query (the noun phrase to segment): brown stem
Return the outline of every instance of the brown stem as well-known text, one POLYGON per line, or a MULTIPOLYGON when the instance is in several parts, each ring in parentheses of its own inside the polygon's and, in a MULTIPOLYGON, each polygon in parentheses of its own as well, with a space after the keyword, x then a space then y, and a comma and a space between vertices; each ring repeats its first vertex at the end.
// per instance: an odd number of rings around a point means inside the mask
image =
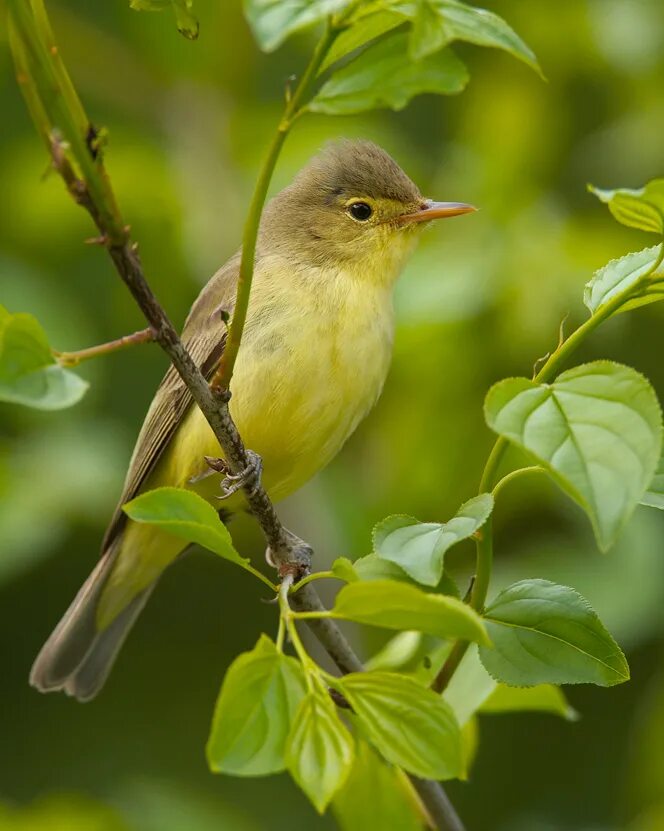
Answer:
POLYGON ((150 326, 132 334, 101 344, 81 350, 70 352, 62 352, 53 350, 53 355, 62 366, 69 367, 75 367, 83 361, 103 355, 109 354, 134 345, 156 341, 155 332, 150 326))

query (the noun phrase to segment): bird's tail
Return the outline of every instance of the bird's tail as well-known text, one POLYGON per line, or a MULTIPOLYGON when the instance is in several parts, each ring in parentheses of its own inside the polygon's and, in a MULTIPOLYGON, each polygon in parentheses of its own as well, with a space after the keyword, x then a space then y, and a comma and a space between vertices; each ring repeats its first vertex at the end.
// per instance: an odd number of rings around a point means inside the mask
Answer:
POLYGON ((109 626, 101 631, 97 629, 96 614, 98 602, 119 551, 121 537, 105 552, 64 615, 42 648, 33 665, 30 676, 30 683, 41 692, 63 691, 81 701, 90 700, 98 693, 106 680, 118 653, 129 631, 145 604, 154 587, 154 583, 137 595, 131 601, 109 626))

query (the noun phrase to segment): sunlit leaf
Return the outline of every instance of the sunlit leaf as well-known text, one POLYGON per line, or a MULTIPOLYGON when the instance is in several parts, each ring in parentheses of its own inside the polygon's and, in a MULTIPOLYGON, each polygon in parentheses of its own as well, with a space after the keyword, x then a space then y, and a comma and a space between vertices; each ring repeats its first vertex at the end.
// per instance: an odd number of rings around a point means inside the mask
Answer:
MULTIPOLYGON (((594 313, 609 300, 627 290, 653 269, 657 261, 660 247, 656 246, 628 254, 618 259, 610 261, 607 265, 597 271, 586 285, 584 292, 584 304, 594 313)), ((649 285, 645 293, 627 301, 619 310, 624 311, 642 305, 660 300, 664 297, 664 283, 656 281, 664 281, 664 267, 660 266, 652 273, 649 282, 653 281, 654 285, 649 285)))
POLYGON ((198 21, 192 12, 193 4, 193 0, 130 0, 130 7, 135 10, 144 11, 161 11, 168 8, 172 8, 176 19, 178 31, 186 37, 193 40, 197 38, 199 33, 199 26, 198 21))
POLYGON ((305 696, 294 716, 292 729, 287 743, 286 760, 287 767, 296 782, 309 798, 318 812, 322 813, 346 780, 352 767, 354 758, 354 743, 352 737, 342 722, 329 696, 322 692, 310 692, 305 696))
POLYGON ((494 691, 479 708, 479 712, 495 714, 517 712, 543 712, 559 716, 569 721, 576 721, 579 717, 577 711, 570 705, 561 689, 551 684, 542 684, 531 687, 511 687, 504 684, 496 684, 494 691))
POLYGON ((355 713, 365 734, 387 760, 409 772, 426 778, 445 779, 457 777, 462 769, 461 747, 459 727, 449 706, 441 697, 412 679, 399 674, 383 672, 365 672, 346 675, 337 682, 355 713))
POLYGON ((606 361, 600 361, 565 371, 551 384, 539 384, 524 378, 507 379, 496 384, 488 393, 485 404, 485 414, 488 425, 498 433, 531 453, 549 472, 562 489, 582 506, 591 519, 599 545, 606 549, 624 525, 652 481, 659 460, 662 440, 661 411, 654 391, 647 380, 633 369, 606 361))
POLYGON ((376 580, 365 582, 354 582, 343 587, 336 598, 331 614, 335 617, 390 629, 413 630, 424 632, 443 638, 458 638, 485 643, 489 643, 482 620, 473 609, 456 598, 444 595, 427 593, 412 585, 389 580, 376 580))
POLYGON ((493 497, 489 494, 481 494, 465 503, 451 520, 445 523, 424 523, 405 515, 389 516, 375 527, 373 533, 374 548, 379 557, 395 563, 414 579, 423 585, 436 586, 440 581, 443 573, 445 553, 450 547, 474 534, 485 522, 493 509, 493 497))
POLYGON ((163 487, 143 493, 123 506, 125 513, 134 521, 154 525, 175 536, 189 542, 198 544, 243 567, 249 560, 241 557, 234 548, 230 534, 212 506, 196 493, 184 489, 172 487, 163 487))
POLYGON ((351 560, 345 557, 339 557, 332 564, 331 570, 335 577, 342 580, 347 583, 354 582, 360 579, 351 560))
POLYGON ((292 34, 318 22, 348 5, 349 0, 285 0, 243 0, 244 13, 256 40, 262 50, 268 52, 275 50, 292 34))
POLYGON ((588 189, 603 202, 608 205, 610 211, 616 220, 625 225, 643 230, 660 234, 664 234, 664 179, 656 179, 651 181, 644 187, 640 189, 628 189, 602 190, 589 184, 588 189))
POLYGON ((466 781, 469 779, 470 773, 479 749, 479 720, 476 716, 472 716, 461 728, 462 768, 462 770, 459 775, 459 780, 466 781))
POLYGON ((418 0, 410 42, 410 49, 413 57, 423 57, 456 40, 466 41, 481 46, 498 48, 506 51, 539 72, 539 65, 533 52, 508 24, 495 13, 454 0, 418 0))
POLYGON ((491 649, 480 646, 479 654, 484 666, 495 679, 511 686, 532 686, 538 684, 564 684, 591 683, 601 686, 611 686, 629 680, 629 668, 622 652, 586 600, 571 588, 538 579, 518 582, 501 592, 485 611, 485 619, 493 644, 491 649))
POLYGON ((403 109, 414 96, 424 93, 454 94, 461 91, 469 80, 468 72, 462 62, 448 49, 416 62, 409 57, 407 49, 407 35, 398 34, 369 48, 350 64, 336 72, 322 87, 309 105, 309 110, 330 114, 350 114, 383 107, 399 110, 403 109))
POLYGON ((412 788, 403 773, 384 759, 364 739, 358 738, 356 742, 356 752, 354 764, 344 786, 333 799, 332 810, 341 831, 363 831, 394 828, 400 831, 422 831, 424 819, 421 808, 413 797, 412 788), (381 795, 376 799, 367 798, 369 794, 381 795))
POLYGON ((207 747, 208 764, 213 771, 244 776, 268 775, 285 769, 285 753, 286 741, 292 726, 294 714, 305 694, 305 680, 301 665, 298 661, 279 652, 273 642, 263 634, 254 649, 237 657, 227 670, 216 706, 207 747))
POLYGON ((642 505, 658 508, 664 510, 664 455, 660 459, 656 473, 651 483, 641 501, 642 505))
POLYGON ((44 331, 36 319, 30 314, 11 314, 0 305, 0 401, 23 405, 42 410, 56 410, 71 406, 79 401, 88 389, 88 384, 75 374, 56 363, 44 331))
POLYGON ((471 644, 442 695, 451 707, 459 724, 463 727, 479 709, 495 690, 497 683, 489 674, 480 661, 477 646, 471 644))

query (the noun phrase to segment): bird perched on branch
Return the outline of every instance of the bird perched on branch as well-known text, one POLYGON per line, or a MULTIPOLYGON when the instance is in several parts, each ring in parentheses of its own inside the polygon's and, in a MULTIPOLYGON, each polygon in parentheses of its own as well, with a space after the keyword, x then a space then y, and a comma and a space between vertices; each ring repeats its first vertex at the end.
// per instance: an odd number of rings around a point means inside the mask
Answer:
MULTIPOLYGON (((260 225, 248 317, 231 387, 230 411, 246 446, 260 455, 263 465, 263 483, 272 499, 280 499, 298 488, 332 459, 377 400, 387 374, 393 338, 392 289, 423 228, 429 221, 475 210, 463 203, 432 202, 424 197, 389 154, 368 141, 345 141, 331 145, 312 160, 266 207, 260 225)), ((102 557, 32 665, 31 683, 42 692, 60 690, 85 701, 98 693, 127 634, 163 571, 185 548, 183 541, 152 526, 129 521, 121 506, 141 492, 166 485, 191 488, 228 514, 243 508, 240 492, 220 504, 220 475, 207 467, 205 456, 219 457, 219 443, 173 366, 159 385, 137 441, 120 500, 103 542, 102 557)), ((225 316, 233 310, 240 259, 239 252, 222 267, 199 294, 184 325, 182 340, 207 377, 212 377, 225 347, 225 316)))

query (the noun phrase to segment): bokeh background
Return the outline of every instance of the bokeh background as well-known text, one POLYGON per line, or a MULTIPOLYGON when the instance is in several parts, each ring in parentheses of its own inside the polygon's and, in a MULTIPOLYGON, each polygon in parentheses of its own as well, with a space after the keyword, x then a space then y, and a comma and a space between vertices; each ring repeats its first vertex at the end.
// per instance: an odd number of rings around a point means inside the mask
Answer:
MULTIPOLYGON (((401 113, 382 112, 355 118, 308 117, 297 126, 285 149, 274 183, 277 189, 330 137, 371 137, 391 152, 430 197, 475 202, 482 212, 431 230, 397 289, 398 326, 393 367, 381 401, 332 466, 283 506, 284 520, 314 545, 321 568, 337 556, 368 553, 372 525, 388 513, 405 512, 424 520, 446 520, 475 490, 492 439, 482 420, 483 395, 494 381, 512 374, 530 375, 533 362, 556 345, 561 319, 570 327, 583 318, 582 289, 591 272, 612 258, 652 243, 647 236, 617 225, 584 186, 637 186, 664 173, 664 7, 660 0, 492 0, 486 3, 510 22, 539 55, 548 83, 502 52, 459 47, 473 74, 467 91, 455 98, 421 97, 401 113)), ((0 404, 0 828, 27 831, 246 831, 335 827, 331 817, 318 818, 286 776, 255 780, 226 779, 207 773, 203 750, 218 685, 232 656, 251 647, 262 630, 274 633, 276 617, 251 578, 202 550, 170 568, 133 633, 102 696, 88 705, 34 692, 26 683, 31 660, 94 563, 103 530, 117 496, 135 435, 166 363, 156 347, 146 345, 81 367, 92 388, 79 407, 51 415, 0 404)), ((281 107, 284 81, 305 62, 314 34, 300 35, 271 57, 257 52, 236 0, 195 0, 202 31, 196 44, 179 37, 170 14, 136 14, 124 0, 48 2, 65 59, 95 123, 109 127, 108 168, 156 292, 179 324, 201 285, 236 248, 257 165, 281 107)), ((655 831, 664 827, 664 515, 641 508, 612 551, 599 554, 583 514, 542 478, 512 485, 497 509, 497 586, 512 579, 542 576, 576 587, 589 599, 629 655, 634 680, 612 690, 578 686, 567 691, 582 720, 573 724, 540 714, 482 716, 479 755, 469 782, 447 788, 470 829, 505 831, 655 831)), ((101 249, 81 244, 92 232, 86 216, 70 202, 56 177, 43 175, 48 165, 17 91, 3 28, 0 52, 0 301, 11 310, 36 313, 57 348, 73 350, 143 327, 141 318, 101 249)), ((663 304, 618 317, 593 336, 578 359, 616 358, 643 371, 664 397, 663 304)), ((233 528, 240 549, 262 562, 262 541, 248 519, 233 528)), ((450 559, 462 579, 472 568, 472 548, 460 546, 450 559)), ((378 633, 353 633, 365 657, 379 644, 378 633)))

